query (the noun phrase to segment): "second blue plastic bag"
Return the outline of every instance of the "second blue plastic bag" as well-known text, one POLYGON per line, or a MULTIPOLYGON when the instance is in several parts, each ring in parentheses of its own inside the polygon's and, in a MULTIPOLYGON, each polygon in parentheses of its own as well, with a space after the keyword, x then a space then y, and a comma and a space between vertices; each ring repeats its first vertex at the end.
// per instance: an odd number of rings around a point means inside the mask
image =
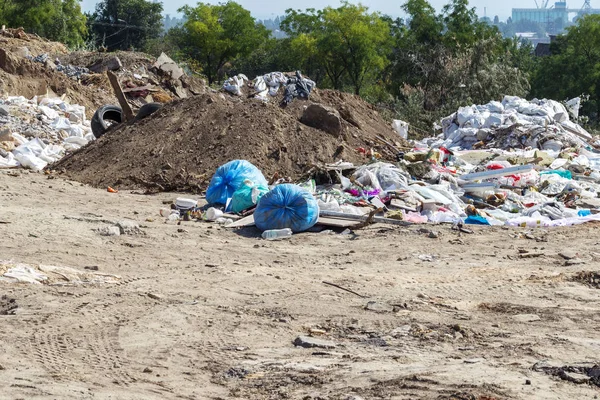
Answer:
POLYGON ((212 178, 206 193, 206 199, 209 204, 226 204, 228 199, 232 197, 234 192, 242 186, 245 180, 249 180, 253 182, 257 185, 268 186, 268 183, 260 170, 248 161, 242 160, 235 160, 227 163, 218 168, 215 174, 212 178))
POLYGON ((294 232, 301 232, 309 229, 316 224, 319 216, 319 209, 318 204, 314 196, 304 189, 297 185, 289 184, 283 184, 277 186, 261 198, 254 213, 254 218, 256 226, 262 231, 289 228, 294 232))

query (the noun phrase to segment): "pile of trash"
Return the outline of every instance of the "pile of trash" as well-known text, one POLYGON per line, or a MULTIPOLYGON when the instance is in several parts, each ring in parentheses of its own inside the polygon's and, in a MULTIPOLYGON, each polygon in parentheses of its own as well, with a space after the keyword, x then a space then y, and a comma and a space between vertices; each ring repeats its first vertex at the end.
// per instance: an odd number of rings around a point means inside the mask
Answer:
POLYGON ((35 57, 31 56, 25 57, 32 61, 43 64, 48 67, 56 70, 63 73, 72 79, 79 80, 86 75, 90 74, 90 70, 86 68, 70 65, 63 65, 58 58, 53 62, 47 53, 45 53, 35 57))
MULTIPOLYGON (((506 96, 502 102, 493 101, 485 105, 462 107, 455 113, 442 120, 443 134, 439 137, 429 139, 426 143, 432 147, 471 149, 491 148, 510 149, 538 148, 544 150, 558 151, 566 147, 586 147, 592 139, 591 135, 578 125, 569 119, 569 112, 564 104, 551 100, 539 100, 535 99, 531 101, 512 96, 506 96)), ((566 104, 574 118, 578 117, 580 98, 575 98, 566 104)))
MULTIPOLYGON (((394 164, 373 159, 371 163, 362 166, 342 161, 321 166, 319 174, 328 176, 332 182, 318 185, 315 178, 292 186, 282 179, 267 187, 259 171, 253 166, 250 172, 237 174, 233 190, 222 192, 219 198, 210 195, 222 182, 218 179, 222 172, 218 169, 206 193, 209 204, 225 204, 220 210, 230 216, 254 214, 254 222, 259 229, 265 231, 289 228, 288 237, 294 232, 306 231, 316 224, 346 228, 358 228, 374 222, 402 225, 417 223, 449 223, 465 232, 472 232, 463 225, 478 225, 528 227, 570 226, 600 220, 600 153, 596 139, 577 124, 569 120, 569 112, 577 118, 579 100, 568 102, 572 109, 568 111, 564 105, 550 100, 530 101, 508 96, 501 102, 492 102, 484 106, 465 107, 442 121, 444 132, 441 136, 412 143, 413 147, 394 164), (277 214, 283 208, 297 216, 310 214, 317 217, 299 228, 283 214, 277 214), (299 209, 286 200, 288 186, 294 187, 294 193, 304 192, 309 200, 300 202, 299 209), (243 207, 231 208, 238 196, 244 196, 243 207)), ((246 226, 224 220, 226 226, 246 226)), ((394 121, 395 129, 401 121, 394 121)))
POLYGON ((292 102, 296 97, 305 100, 309 98, 311 92, 316 86, 315 82, 309 79, 303 77, 300 71, 296 71, 293 76, 288 76, 281 72, 273 72, 258 76, 251 82, 245 74, 239 74, 226 80, 223 85, 224 90, 234 95, 241 96, 243 93, 242 89, 247 85, 253 93, 250 96, 266 102, 271 97, 276 97, 281 86, 285 86, 284 97, 280 105, 286 106, 292 102))
POLYGON ((206 89, 203 81, 192 76, 190 71, 187 71, 169 57, 164 52, 156 59, 143 53, 127 52, 106 53, 90 52, 75 52, 59 57, 57 68, 61 65, 68 65, 82 72, 87 71, 87 75, 83 75, 82 84, 90 84, 97 83, 109 90, 111 90, 105 75, 108 70, 116 74, 128 100, 135 108, 153 102, 166 103, 178 98, 180 99, 203 93, 206 89))
POLYGON ((94 139, 89 123, 86 119, 85 112, 85 107, 68 103, 61 98, 35 97, 29 101, 23 97, 9 97, 0 100, 0 168, 11 168, 21 166, 37 171, 44 169, 47 165, 60 160, 65 154, 67 150, 76 150, 84 146, 94 139))

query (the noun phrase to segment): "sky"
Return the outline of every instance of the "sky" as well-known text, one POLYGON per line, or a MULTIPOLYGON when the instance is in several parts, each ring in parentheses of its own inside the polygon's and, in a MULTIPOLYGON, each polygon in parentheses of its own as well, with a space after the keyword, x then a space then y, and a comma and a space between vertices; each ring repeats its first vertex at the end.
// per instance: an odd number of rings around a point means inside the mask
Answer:
MULTIPOLYGON (((280 0, 276 1, 254 0, 237 0, 243 7, 251 11, 253 16, 260 19, 272 18, 278 15, 283 15, 285 10, 289 8, 298 9, 314 8, 319 9, 328 6, 337 6, 341 3, 336 0, 304 0, 300 2, 296 0, 280 0)), ((469 3, 476 8, 479 16, 484 16, 484 7, 486 11, 486 15, 492 19, 497 14, 502 21, 510 16, 512 8, 536 8, 535 0, 507 0, 503 1, 491 0, 473 0, 469 3)), ((368 6, 371 11, 378 11, 395 17, 404 16, 400 8, 405 0, 360 0, 362 4, 368 6)), ((197 1, 181 0, 163 0, 165 14, 176 15, 178 8, 186 4, 196 5, 197 1)), ((97 0, 82 0, 82 7, 84 11, 90 11, 94 9, 97 0)), ((445 0, 428 0, 438 11, 449 1, 445 0)), ((577 0, 576 4, 568 1, 568 6, 575 8, 580 8, 584 0, 577 0)), ((596 7, 600 0, 592 0, 592 6, 596 7)), ((218 1, 210 0, 203 0, 209 3, 218 3, 218 1)), ((549 1, 552 5, 554 0, 549 1)))

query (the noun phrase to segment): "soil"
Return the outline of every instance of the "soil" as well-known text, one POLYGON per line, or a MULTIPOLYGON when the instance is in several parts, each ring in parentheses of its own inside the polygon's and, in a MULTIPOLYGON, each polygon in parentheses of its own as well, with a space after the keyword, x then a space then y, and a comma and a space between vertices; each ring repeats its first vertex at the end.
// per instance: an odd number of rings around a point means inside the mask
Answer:
POLYGON ((82 105, 86 107, 86 113, 89 119, 98 107, 105 104, 115 104, 117 100, 112 92, 103 85, 85 85, 68 77, 63 73, 46 68, 43 64, 31 61, 14 53, 18 47, 27 47, 33 56, 41 54, 62 54, 67 52, 66 48, 60 44, 43 40, 28 34, 26 39, 0 37, 0 48, 6 51, 6 59, 0 67, 0 95, 7 96, 23 96, 30 99, 36 96, 48 95, 53 97, 64 96, 69 103, 82 105))
POLYGON ((230 160, 245 159, 259 167, 268 179, 275 173, 298 180, 311 166, 343 160, 363 165, 368 159, 357 151, 358 147, 379 149, 383 156, 391 159, 396 155, 377 140, 378 135, 402 148, 402 141, 372 106, 355 96, 327 90, 316 90, 309 101, 322 104, 339 110, 342 118, 342 135, 333 135, 303 124, 299 120, 308 102, 297 99, 285 108, 279 106, 278 97, 265 104, 257 99, 236 97, 220 93, 210 93, 171 103, 147 119, 131 124, 123 124, 53 167, 72 179, 98 187, 138 188, 142 187, 157 190, 185 190, 198 191, 204 188, 218 167, 230 160))
POLYGON ((430 239, 421 228, 374 225, 347 235, 329 231, 298 234, 284 242, 263 241, 254 227, 233 231, 206 222, 188 222, 171 226, 158 216, 158 210, 178 195, 169 192, 148 196, 122 190, 117 194, 78 183, 20 171, 0 171, 0 258, 33 265, 46 264, 121 276, 119 283, 78 285, 63 279, 52 286, 1 283, 0 310, 12 310, 0 318, 0 378, 3 398, 112 399, 330 399, 477 399, 592 399, 600 395, 600 388, 589 382, 579 384, 533 366, 543 360, 553 365, 598 364, 600 316, 600 290, 585 277, 598 275, 600 225, 589 224, 574 228, 527 229, 473 226, 474 234, 462 234, 446 226, 435 226, 440 238, 430 239), (138 222, 141 232, 113 237, 101 236, 97 230, 125 218, 138 222), (301 335, 334 343, 335 348, 305 348, 292 344, 301 335), (579 263, 568 263, 560 254, 575 253, 579 263), (327 284, 323 281, 351 290, 357 295, 327 284))
POLYGON ((127 52, 123 51, 109 52, 98 52, 77 51, 57 56, 63 65, 69 64, 87 68, 99 61, 103 61, 116 56, 120 59, 124 68, 128 70, 134 70, 142 66, 146 67, 153 64, 155 62, 155 58, 147 54, 139 52, 127 52))

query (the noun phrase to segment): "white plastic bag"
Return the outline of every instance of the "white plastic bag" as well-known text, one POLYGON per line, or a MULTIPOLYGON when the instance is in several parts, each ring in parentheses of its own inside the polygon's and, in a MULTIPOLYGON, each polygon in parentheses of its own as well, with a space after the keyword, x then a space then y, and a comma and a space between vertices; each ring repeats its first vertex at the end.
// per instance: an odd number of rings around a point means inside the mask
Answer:
POLYGON ((408 134, 409 124, 406 122, 399 120, 393 120, 392 124, 392 128, 404 139, 408 139, 408 134))

